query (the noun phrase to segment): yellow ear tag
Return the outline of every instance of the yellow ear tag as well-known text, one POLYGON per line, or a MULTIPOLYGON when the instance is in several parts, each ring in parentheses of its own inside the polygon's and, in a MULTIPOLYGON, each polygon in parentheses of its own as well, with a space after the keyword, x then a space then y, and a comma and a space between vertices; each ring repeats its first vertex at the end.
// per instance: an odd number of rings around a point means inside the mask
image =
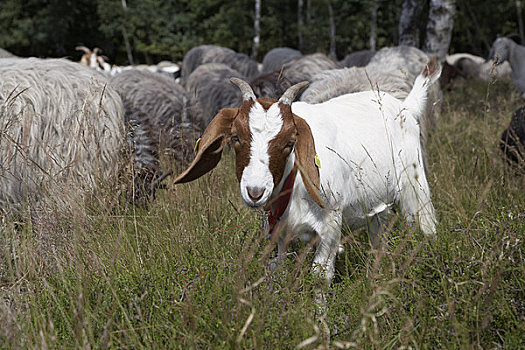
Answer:
POLYGON ((201 138, 198 138, 198 139, 195 144, 194 149, 195 154, 197 151, 198 146, 201 140, 201 138))
POLYGON ((319 168, 321 168, 321 165, 320 160, 318 156, 318 154, 316 154, 314 159, 315 165, 319 168))

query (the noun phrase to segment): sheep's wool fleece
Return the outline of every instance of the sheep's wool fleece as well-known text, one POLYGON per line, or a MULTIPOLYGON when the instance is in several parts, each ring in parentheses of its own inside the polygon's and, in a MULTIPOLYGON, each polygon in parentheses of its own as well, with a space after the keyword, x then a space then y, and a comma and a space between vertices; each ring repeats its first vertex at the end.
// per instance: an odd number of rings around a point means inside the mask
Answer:
POLYGON ((61 196, 66 189, 92 190, 99 180, 115 179, 118 171, 118 163, 123 141, 123 108, 119 95, 107 85, 107 79, 95 70, 63 59, 0 59, 0 210, 17 207, 25 201, 39 201, 50 195, 61 196))

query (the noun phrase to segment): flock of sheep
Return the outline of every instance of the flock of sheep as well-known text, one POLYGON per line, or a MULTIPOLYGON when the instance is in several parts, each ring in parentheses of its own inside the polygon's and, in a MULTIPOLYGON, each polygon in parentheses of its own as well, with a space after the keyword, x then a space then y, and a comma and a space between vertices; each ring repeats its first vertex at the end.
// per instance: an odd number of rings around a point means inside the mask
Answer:
MULTIPOLYGON (((339 62, 321 53, 307 55, 290 48, 276 48, 268 52, 261 63, 231 49, 210 45, 203 45, 191 49, 184 58, 181 67, 170 63, 151 67, 109 67, 97 50, 78 47, 84 54, 82 64, 62 59, 19 58, 0 48, 0 211, 18 210, 25 203, 35 202, 61 188, 72 187, 90 192, 101 179, 117 179, 124 163, 131 158, 135 176, 130 184, 130 198, 153 198, 163 179, 170 175, 172 170, 161 169, 160 157, 167 154, 179 166, 187 165, 193 158, 195 143, 220 109, 239 107, 243 93, 228 81, 233 77, 248 82, 256 98, 266 97, 278 99, 291 87, 303 81, 310 81, 310 86, 296 98, 311 104, 320 104, 341 95, 371 90, 385 92, 402 101, 412 90, 414 82, 429 59, 423 52, 413 47, 384 48, 376 52, 365 51, 351 54, 339 62)), ((493 54, 498 63, 508 61, 494 70, 492 64, 469 56, 450 57, 445 64, 441 84, 436 83, 429 87, 427 106, 420 121, 420 144, 426 169, 425 137, 437 126, 442 87, 448 87, 460 78, 471 77, 488 79, 489 74, 505 75, 510 74, 517 88, 525 95, 525 48, 503 37, 494 43, 493 54)), ((512 153, 511 159, 522 157, 518 145, 524 142, 523 133, 524 112, 517 112, 512 125, 505 133, 505 150, 512 153)))

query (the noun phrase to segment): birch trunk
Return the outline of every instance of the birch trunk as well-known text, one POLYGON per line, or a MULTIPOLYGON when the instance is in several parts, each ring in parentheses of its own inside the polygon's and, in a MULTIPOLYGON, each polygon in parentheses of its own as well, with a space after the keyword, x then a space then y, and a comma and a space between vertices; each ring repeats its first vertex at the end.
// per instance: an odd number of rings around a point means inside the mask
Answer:
POLYGON ((333 59, 337 59, 336 54, 336 40, 335 42, 336 31, 334 17, 333 10, 331 2, 331 0, 327 0, 328 11, 329 13, 330 33, 330 50, 329 54, 333 59))
POLYGON ((370 46, 370 50, 375 51, 376 49, 377 28, 377 18, 378 4, 378 0, 374 0, 372 6, 371 18, 370 29, 370 43, 369 41, 370 46))
MULTIPOLYGON (((124 25, 122 27, 122 33, 125 45, 129 64, 132 65, 134 65, 132 52, 128 37, 127 32, 124 25)), ((124 10, 125 12, 127 9, 127 5, 126 0, 122 0, 121 2, 124 10)))
POLYGON ((303 0, 298 0, 297 7, 298 7, 297 14, 297 27, 298 47, 300 52, 302 50, 303 40, 302 32, 303 28, 303 18, 302 14, 303 10, 303 0))
POLYGON ((426 39, 423 49, 428 55, 437 57, 439 60, 443 61, 447 55, 450 44, 453 26, 453 18, 455 11, 456 0, 430 0, 429 19, 427 24, 426 39))
POLYGON ((415 47, 419 47, 419 30, 418 25, 425 2, 424 0, 404 0, 402 7, 398 30, 399 38, 398 45, 406 45, 415 47))
POLYGON ((261 4, 261 0, 255 0, 255 9, 254 30, 254 34, 251 57, 256 60, 257 56, 260 42, 260 18, 261 4))
POLYGON ((519 33, 522 46, 523 45, 525 45, 525 37, 523 21, 522 19, 521 2, 520 0, 516 0, 515 3, 516 8, 517 12, 517 17, 518 21, 519 33))
POLYGON ((311 0, 306 0, 306 24, 308 25, 310 23, 311 17, 311 0))

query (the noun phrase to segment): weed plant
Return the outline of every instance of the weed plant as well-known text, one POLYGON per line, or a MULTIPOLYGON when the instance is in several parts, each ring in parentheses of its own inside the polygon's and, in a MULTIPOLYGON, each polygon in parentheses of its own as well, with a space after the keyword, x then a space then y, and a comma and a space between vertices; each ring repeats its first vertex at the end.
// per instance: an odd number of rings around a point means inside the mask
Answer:
MULTIPOLYGON (((366 231, 344 231, 344 252, 338 256, 336 278, 326 290, 327 312, 321 316, 314 303, 314 291, 318 284, 310 269, 312 251, 307 245, 295 244, 281 269, 270 269, 274 245, 262 236, 259 212, 246 208, 240 199, 232 151, 227 151, 217 169, 191 184, 168 186, 147 209, 127 204, 124 192, 111 187, 67 211, 47 206, 36 222, 29 209, 21 214, 3 216, 0 228, 0 348, 257 348, 261 349, 318 348, 522 348, 525 340, 525 179, 506 164, 497 143, 514 110, 523 103, 507 80, 493 84, 470 82, 445 93, 438 129, 428 138, 429 181, 439 222, 435 238, 429 239, 393 215, 382 246, 372 250, 366 231)), ((166 158, 165 168, 172 166, 166 158)))

